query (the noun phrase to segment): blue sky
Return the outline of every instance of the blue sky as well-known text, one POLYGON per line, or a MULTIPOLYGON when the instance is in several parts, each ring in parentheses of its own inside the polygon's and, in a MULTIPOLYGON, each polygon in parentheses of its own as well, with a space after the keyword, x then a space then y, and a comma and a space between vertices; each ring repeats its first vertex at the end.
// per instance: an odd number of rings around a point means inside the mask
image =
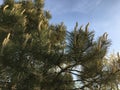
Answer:
MULTIPOLYGON (((114 52, 112 51, 119 52, 120 50, 120 31, 120 0, 45 0, 45 9, 50 11, 52 15, 51 23, 57 23, 64 22, 67 27, 67 30, 73 30, 73 28, 76 22, 78 22, 80 26, 82 25, 86 25, 89 21, 90 23, 90 30, 94 30, 95 32, 96 37, 100 36, 101 35, 105 32, 107 32, 109 35, 109 37, 107 38, 111 39, 112 43, 112 46, 111 44, 109 52, 114 52)), ((3 0, 0 0, 0 4, 2 1, 3 0)))
POLYGON ((49 10, 51 12, 52 16, 51 23, 59 23, 63 21, 67 27, 68 30, 73 30, 74 24, 75 26, 76 21, 79 22, 79 25, 86 25, 89 21, 90 23, 90 30, 94 30, 97 37, 101 35, 105 32, 107 32, 109 35, 109 37, 107 38, 111 39, 112 43, 109 50, 110 53, 114 51, 115 52, 119 52, 120 50, 120 0, 45 0, 45 9, 49 10))

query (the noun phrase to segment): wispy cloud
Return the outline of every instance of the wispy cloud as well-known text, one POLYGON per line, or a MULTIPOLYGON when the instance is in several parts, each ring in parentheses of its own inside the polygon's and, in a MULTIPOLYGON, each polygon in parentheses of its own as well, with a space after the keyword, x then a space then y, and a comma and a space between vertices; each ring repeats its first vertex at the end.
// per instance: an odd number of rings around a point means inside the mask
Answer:
POLYGON ((51 0, 51 2, 48 0, 46 0, 46 8, 50 9, 52 13, 61 14, 61 13, 64 14, 62 13, 72 12, 87 13, 88 13, 96 8, 102 1, 103 0, 91 0, 93 1, 87 0, 51 0))
POLYGON ((93 1, 87 0, 79 0, 79 1, 75 3, 73 8, 72 9, 73 12, 86 13, 87 14, 91 12, 99 6, 102 1, 103 0, 91 0, 93 1))

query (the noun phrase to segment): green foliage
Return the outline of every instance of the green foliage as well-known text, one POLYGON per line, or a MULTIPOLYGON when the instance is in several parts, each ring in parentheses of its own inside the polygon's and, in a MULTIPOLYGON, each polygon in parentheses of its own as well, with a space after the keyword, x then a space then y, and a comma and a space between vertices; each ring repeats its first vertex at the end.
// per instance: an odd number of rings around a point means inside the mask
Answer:
MULTIPOLYGON (((16 2, 13 0, 4 0, 4 2, 0 8, 0 73, 1 81, 5 82, 9 81, 7 87, 11 88, 15 87, 18 90, 35 90, 36 87, 39 90, 77 90, 75 83, 77 82, 82 83, 77 87, 80 89, 84 89, 88 88, 93 89, 95 84, 98 86, 107 84, 103 80, 111 80, 106 76, 110 74, 102 69, 106 66, 104 66, 104 58, 107 52, 110 42, 107 38, 107 33, 104 34, 96 40, 94 38, 94 32, 88 30, 89 22, 83 29, 82 27, 78 28, 78 22, 72 32, 66 31, 66 27, 63 23, 55 25, 49 24, 49 20, 51 16, 49 12, 44 10, 44 0, 34 0, 34 2, 31 0, 23 0, 16 2), (78 80, 74 80, 75 77, 78 80)), ((110 77, 115 77, 114 74, 110 77)))

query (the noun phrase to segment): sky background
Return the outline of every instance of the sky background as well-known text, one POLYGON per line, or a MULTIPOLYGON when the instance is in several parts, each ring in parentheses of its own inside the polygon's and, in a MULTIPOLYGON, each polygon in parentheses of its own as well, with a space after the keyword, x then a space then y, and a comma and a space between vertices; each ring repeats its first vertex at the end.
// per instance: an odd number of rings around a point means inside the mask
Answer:
MULTIPOLYGON (((112 45, 110 46, 109 53, 115 52, 119 52, 120 50, 120 0, 45 0, 45 9, 50 11, 52 15, 52 19, 49 21, 54 24, 55 24, 59 23, 64 22, 67 27, 67 30, 72 31, 74 27, 76 22, 78 22, 80 26, 83 25, 85 26, 89 21, 90 24, 89 29, 95 31, 96 38, 101 35, 105 32, 107 32, 109 34, 108 38, 112 41, 112 45)), ((1 4, 3 0, 0 0, 0 2, 1 4)))
POLYGON ((85 26, 89 21, 90 23, 89 29, 95 31, 96 38, 101 35, 105 32, 107 32, 109 34, 108 38, 112 41, 112 45, 110 46, 109 53, 118 52, 120 51, 120 0, 45 0, 45 9, 49 10, 51 12, 52 16, 51 23, 59 23, 63 21, 67 27, 67 30, 73 30, 74 27, 76 22, 78 22, 80 26, 83 25, 85 26))

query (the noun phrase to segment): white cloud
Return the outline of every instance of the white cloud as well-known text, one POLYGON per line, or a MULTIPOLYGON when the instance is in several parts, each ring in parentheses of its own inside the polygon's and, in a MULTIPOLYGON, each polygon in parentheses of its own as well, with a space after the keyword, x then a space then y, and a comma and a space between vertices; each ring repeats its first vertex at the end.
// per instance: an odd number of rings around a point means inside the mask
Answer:
POLYGON ((103 0, 91 0, 93 1, 89 0, 46 0, 46 8, 50 9, 51 12, 57 14, 61 14, 69 12, 73 12, 84 13, 88 13, 96 8, 102 1, 103 0))
POLYGON ((97 6, 98 8, 98 4, 99 6, 102 1, 103 0, 91 0, 93 1, 87 0, 83 0, 76 2, 76 3, 72 9, 73 12, 86 13, 86 14, 91 12, 95 9, 96 9, 97 6))

